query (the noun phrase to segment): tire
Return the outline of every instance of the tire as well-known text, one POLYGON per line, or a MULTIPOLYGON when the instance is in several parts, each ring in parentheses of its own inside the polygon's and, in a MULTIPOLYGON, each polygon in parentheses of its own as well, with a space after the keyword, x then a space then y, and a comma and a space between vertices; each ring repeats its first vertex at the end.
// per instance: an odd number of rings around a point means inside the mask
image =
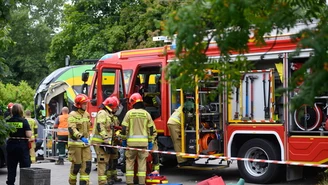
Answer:
MULTIPOLYGON (((276 164, 264 163, 254 162, 248 161, 244 161, 238 160, 238 167, 240 174, 245 180, 247 182, 260 184, 264 184, 279 180, 278 176, 280 173, 280 166, 276 164)), ((255 138, 257 139, 252 139, 243 144, 238 153, 238 157, 247 158, 251 158, 269 160, 280 160, 278 149, 270 142, 268 140, 255 138)))

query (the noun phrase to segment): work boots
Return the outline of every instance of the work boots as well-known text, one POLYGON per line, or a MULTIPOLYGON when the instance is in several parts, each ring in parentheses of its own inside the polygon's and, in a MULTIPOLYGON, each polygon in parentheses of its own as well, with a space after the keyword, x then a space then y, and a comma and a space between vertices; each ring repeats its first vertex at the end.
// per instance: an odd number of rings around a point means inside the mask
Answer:
POLYGON ((59 158, 56 162, 55 165, 64 165, 64 159, 60 157, 59 158))

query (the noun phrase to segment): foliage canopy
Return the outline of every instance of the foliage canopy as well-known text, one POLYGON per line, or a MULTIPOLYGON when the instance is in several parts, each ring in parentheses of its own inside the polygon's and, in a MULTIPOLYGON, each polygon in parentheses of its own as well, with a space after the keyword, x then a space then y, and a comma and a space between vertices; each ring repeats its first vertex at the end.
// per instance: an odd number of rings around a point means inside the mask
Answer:
MULTIPOLYGON (((305 82, 301 87, 300 95, 292 99, 296 107, 301 103, 307 103, 312 104, 315 96, 319 95, 327 91, 328 84, 326 79, 328 78, 327 66, 328 32, 327 20, 328 16, 326 1, 322 0, 250 0, 246 1, 236 0, 198 0, 189 5, 183 7, 177 11, 171 13, 166 25, 166 31, 169 36, 174 37, 176 33, 176 55, 179 60, 172 64, 170 71, 174 74, 196 74, 204 77, 203 70, 194 71, 195 67, 202 70, 202 65, 210 59, 204 54, 209 44, 202 41, 208 36, 208 30, 212 30, 212 34, 210 39, 215 39, 218 47, 220 48, 221 62, 215 64, 215 68, 221 71, 223 75, 229 76, 231 82, 239 78, 238 70, 249 68, 249 64, 241 58, 235 63, 228 62, 231 51, 236 51, 241 54, 248 52, 248 40, 252 30, 255 33, 256 44, 261 45, 265 44, 263 36, 274 31, 278 33, 285 29, 289 29, 295 26, 298 22, 308 24, 315 20, 319 22, 315 29, 304 29, 292 37, 299 40, 298 45, 297 53, 303 48, 313 48, 314 56, 309 59, 291 80, 290 88, 286 90, 293 90, 296 86, 295 81, 300 75, 304 78, 305 82), (304 75, 309 67, 314 72, 308 75, 304 75)), ((186 84, 184 80, 188 78, 181 77, 173 80, 173 82, 181 85, 186 84)), ((222 86, 224 86, 224 81, 222 81, 222 86)))
POLYGON ((154 43, 151 38, 161 34, 161 21, 167 18, 170 11, 176 9, 180 3, 172 1, 148 0, 138 0, 134 1, 128 0, 93 1, 84 0, 80 1, 73 1, 72 4, 66 4, 64 8, 64 19, 61 26, 63 30, 59 33, 55 35, 51 43, 50 51, 47 55, 47 62, 54 68, 62 67, 63 64, 55 62, 63 59, 66 55, 70 55, 71 61, 79 61, 85 59, 98 59, 106 54, 129 49, 144 48, 157 46, 161 43, 154 43))

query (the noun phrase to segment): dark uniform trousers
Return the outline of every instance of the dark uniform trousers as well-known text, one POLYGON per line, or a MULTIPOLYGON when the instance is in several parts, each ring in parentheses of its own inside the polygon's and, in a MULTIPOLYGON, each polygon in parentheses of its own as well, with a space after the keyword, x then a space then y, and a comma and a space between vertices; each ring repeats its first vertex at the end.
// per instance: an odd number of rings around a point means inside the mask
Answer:
POLYGON ((26 168, 31 166, 31 162, 30 157, 28 145, 28 140, 10 139, 7 141, 7 145, 6 149, 8 154, 7 159, 8 178, 7 185, 14 185, 15 181, 17 166, 19 162, 20 164, 20 168, 26 168))

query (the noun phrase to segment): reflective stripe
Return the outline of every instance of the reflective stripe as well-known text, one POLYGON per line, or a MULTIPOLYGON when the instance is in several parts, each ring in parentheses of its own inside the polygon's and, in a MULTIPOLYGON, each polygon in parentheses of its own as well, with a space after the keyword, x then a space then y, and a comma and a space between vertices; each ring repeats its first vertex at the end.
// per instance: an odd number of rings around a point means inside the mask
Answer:
POLYGON ((129 142, 148 142, 148 137, 143 135, 131 135, 133 136, 129 136, 127 140, 129 142))
POLYGON ((128 138, 127 141, 130 142, 148 142, 148 138, 128 138))
POLYGON ((88 181, 89 179, 89 175, 80 175, 80 182, 81 180, 88 181))
POLYGON ((137 176, 141 176, 142 177, 146 176, 146 172, 139 172, 138 171, 137 176))
POLYGON ((30 157, 31 161, 34 162, 36 161, 36 157, 30 157))
POLYGON ((68 138, 68 145, 71 146, 82 146, 80 147, 86 146, 84 145, 86 144, 81 141, 77 141, 70 138, 68 138))
POLYGON ((81 146, 82 147, 86 145, 82 142, 68 142, 68 145, 71 146, 81 146))
POLYGON ((76 180, 77 179, 77 175, 71 174, 70 174, 69 178, 73 180, 76 180))
POLYGON ((159 183, 162 181, 155 179, 146 179, 146 182, 150 182, 159 183))
POLYGON ((127 137, 129 138, 149 138, 147 136, 143 135, 133 135, 131 136, 127 137))
POLYGON ((134 176, 134 171, 126 171, 126 176, 134 176))
POLYGON ((98 180, 100 181, 105 180, 103 181, 107 181, 107 176, 98 176, 98 180))
POLYGON ((103 143, 101 142, 104 142, 104 140, 99 138, 94 138, 94 137, 90 140, 94 141, 103 143))

